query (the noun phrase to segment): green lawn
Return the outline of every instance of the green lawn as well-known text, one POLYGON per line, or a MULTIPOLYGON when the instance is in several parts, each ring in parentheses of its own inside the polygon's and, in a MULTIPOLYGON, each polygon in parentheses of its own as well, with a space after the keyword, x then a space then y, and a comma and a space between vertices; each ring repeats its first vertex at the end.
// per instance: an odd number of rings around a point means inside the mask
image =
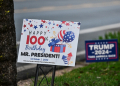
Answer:
MULTIPOLYGON (((54 86, 120 86, 120 61, 116 61, 118 62, 108 62, 110 63, 105 62, 101 62, 93 63, 89 65, 82 68, 79 68, 75 69, 72 71, 63 75, 64 76, 55 77, 54 86)), ((41 85, 42 86, 47 86, 46 83, 45 79, 44 79, 41 85)), ((49 83, 51 80, 51 78, 48 78, 49 83)), ((34 84, 30 85, 33 86, 33 85, 34 84)))
MULTIPOLYGON (((120 86, 120 61, 116 61, 118 62, 101 62, 93 63, 89 65, 82 68, 75 69, 72 71, 63 75, 64 76, 55 77, 54 86, 120 86)), ((115 33, 109 32, 111 33, 106 33, 104 38, 101 36, 98 38, 102 40, 103 39, 118 39, 118 51, 120 51, 120 33, 119 31, 117 32, 113 32, 115 33)), ((42 86, 47 86, 46 83, 45 79, 44 79, 41 85, 42 86)), ((51 82, 51 78, 48 78, 48 81, 51 82)), ((31 86, 34 86, 32 82, 31 86)), ((120 52, 119 55, 120 57, 120 52)), ((39 84, 39 81, 38 82, 39 84)))

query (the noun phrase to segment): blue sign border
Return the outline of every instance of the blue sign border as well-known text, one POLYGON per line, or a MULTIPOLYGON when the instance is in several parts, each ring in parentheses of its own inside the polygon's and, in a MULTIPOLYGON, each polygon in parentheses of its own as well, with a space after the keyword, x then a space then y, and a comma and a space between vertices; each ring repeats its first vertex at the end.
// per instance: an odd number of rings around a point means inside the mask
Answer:
POLYGON ((118 40, 116 39, 113 39, 109 40, 86 40, 85 43, 85 52, 86 62, 103 62, 114 61, 118 61, 118 40), (91 44, 95 44, 96 42, 100 42, 103 43, 101 42, 114 43, 115 45, 115 55, 117 56, 112 58, 111 56, 109 59, 101 60, 96 60, 96 58, 88 58, 88 52, 91 52, 89 51, 88 50, 88 45, 91 44))

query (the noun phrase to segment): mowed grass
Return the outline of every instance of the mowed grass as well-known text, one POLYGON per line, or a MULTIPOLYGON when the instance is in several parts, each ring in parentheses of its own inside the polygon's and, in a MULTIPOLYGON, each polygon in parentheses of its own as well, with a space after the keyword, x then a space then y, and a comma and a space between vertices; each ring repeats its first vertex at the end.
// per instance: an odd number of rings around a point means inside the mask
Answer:
MULTIPOLYGON (((93 63, 89 65, 82 68, 79 68, 75 69, 68 73, 65 73, 63 76, 55 77, 54 84, 54 86, 120 86, 120 61, 115 61, 117 62, 101 62, 93 63)), ((47 86, 45 79, 44 79, 40 86, 47 86)), ((51 86, 51 77, 48 78, 49 86, 51 86)), ((33 86, 33 82, 32 85, 30 86, 33 86)), ((38 82, 39 84, 39 81, 38 82)))

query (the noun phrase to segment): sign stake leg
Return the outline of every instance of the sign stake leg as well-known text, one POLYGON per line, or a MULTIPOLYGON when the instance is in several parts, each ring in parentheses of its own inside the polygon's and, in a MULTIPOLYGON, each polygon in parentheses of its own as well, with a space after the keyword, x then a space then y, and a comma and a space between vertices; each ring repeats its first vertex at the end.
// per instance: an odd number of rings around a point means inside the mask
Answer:
POLYGON ((54 86, 54 80, 55 76, 56 66, 53 66, 52 78, 51 82, 51 86, 54 86))
POLYGON ((39 70, 38 72, 39 68, 39 65, 37 64, 35 77, 34 86, 37 86, 38 76, 38 74, 39 70))

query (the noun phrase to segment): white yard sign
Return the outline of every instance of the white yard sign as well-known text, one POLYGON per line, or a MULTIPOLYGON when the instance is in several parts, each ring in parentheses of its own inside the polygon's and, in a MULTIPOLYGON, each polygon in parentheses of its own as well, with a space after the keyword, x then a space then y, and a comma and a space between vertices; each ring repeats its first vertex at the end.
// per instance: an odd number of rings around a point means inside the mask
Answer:
POLYGON ((75 66, 76 55, 77 49, 78 38, 79 36, 80 24, 79 22, 61 21, 43 20, 27 19, 23 19, 23 23, 21 37, 19 52, 18 58, 18 62, 25 63, 45 64, 53 65, 70 66, 75 66))

